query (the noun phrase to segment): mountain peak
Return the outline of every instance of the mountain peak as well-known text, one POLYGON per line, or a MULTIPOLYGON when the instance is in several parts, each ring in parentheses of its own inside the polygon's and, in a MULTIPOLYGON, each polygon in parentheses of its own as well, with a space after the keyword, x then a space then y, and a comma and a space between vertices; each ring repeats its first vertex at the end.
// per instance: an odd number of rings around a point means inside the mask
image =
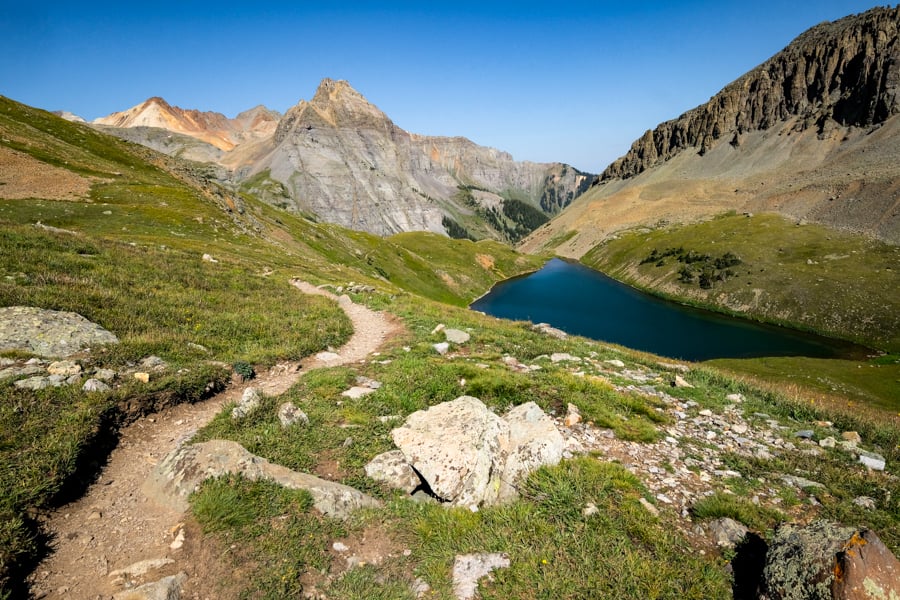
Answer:
POLYGON ((324 78, 320 83, 314 96, 309 102, 302 100, 288 111, 279 124, 275 136, 276 143, 282 141, 289 132, 301 128, 309 129, 319 126, 327 126, 339 128, 364 129, 390 129, 396 127, 389 117, 369 101, 346 81, 324 78))

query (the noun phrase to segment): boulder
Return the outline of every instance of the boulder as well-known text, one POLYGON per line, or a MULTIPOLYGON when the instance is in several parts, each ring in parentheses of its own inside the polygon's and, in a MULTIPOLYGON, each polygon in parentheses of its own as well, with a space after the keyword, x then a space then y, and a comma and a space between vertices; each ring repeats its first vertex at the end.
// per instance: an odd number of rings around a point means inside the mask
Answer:
POLYGON ((433 344, 433 347, 437 353, 441 355, 445 355, 449 350, 449 342, 441 342, 433 344))
POLYGON ((675 375, 674 382, 673 380, 672 386, 678 388, 693 388, 694 386, 688 382, 682 377, 679 375, 675 375))
POLYGON ((181 511, 187 510, 189 497, 206 479, 231 474, 238 474, 250 480, 269 480, 291 489, 304 489, 310 492, 315 508, 327 516, 338 518, 347 518, 353 510, 365 507, 374 507, 379 505, 377 500, 351 487, 292 470, 250 453, 238 443, 224 440, 212 440, 202 443, 181 445, 164 458, 154 469, 143 488, 147 495, 159 502, 181 511))
POLYGON ((769 548, 763 573, 763 598, 770 600, 852 600, 900 598, 900 564, 872 530, 844 527, 824 521, 817 521, 804 527, 785 525, 778 529, 769 548))
POLYGON ((495 501, 499 493, 500 484, 499 475, 503 472, 509 440, 509 426, 475 397, 464 396, 409 415, 403 426, 392 430, 393 441, 402 452, 406 460, 427 482, 436 496, 454 505, 471 507, 495 501))
POLYGON ((402 451, 398 450, 394 450, 377 455, 364 468, 367 476, 391 487, 412 494, 421 484, 421 480, 412 467, 408 464, 402 451))
POLYGON ((11 350, 20 350, 45 357, 66 357, 96 345, 119 343, 115 335, 76 313, 47 310, 33 307, 20 306, 0 307, 0 351, 11 350))
MULTIPOLYGON (((512 500, 518 496, 516 486, 520 479, 540 466, 559 464, 566 446, 564 438, 557 429, 553 420, 532 401, 514 408, 503 418, 498 417, 476 398, 463 396, 451 402, 443 403, 410 415, 402 427, 392 430, 392 436, 409 470, 419 481, 415 483, 409 474, 408 486, 425 482, 438 498, 453 505, 474 507, 512 500)), ((378 457, 373 462, 390 457, 392 461, 396 455, 387 453, 378 457)), ((392 464, 394 470, 403 468, 392 464)), ((407 483, 394 486, 403 488, 407 483)))
POLYGON ((501 502, 519 497, 515 487, 520 478, 544 465, 555 465, 560 462, 565 446, 565 441, 552 420, 535 402, 527 402, 510 410, 504 418, 509 428, 509 448, 502 474, 499 496, 501 502))

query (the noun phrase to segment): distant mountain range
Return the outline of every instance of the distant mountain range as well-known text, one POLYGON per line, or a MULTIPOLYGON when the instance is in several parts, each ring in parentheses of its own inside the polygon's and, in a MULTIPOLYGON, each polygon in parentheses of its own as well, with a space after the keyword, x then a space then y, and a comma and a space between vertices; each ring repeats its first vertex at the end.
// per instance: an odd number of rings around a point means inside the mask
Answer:
POLYGON ((811 28, 775 56, 722 89, 710 101, 645 133, 628 152, 605 170, 593 188, 553 222, 535 232, 523 243, 523 249, 554 248, 565 256, 579 257, 615 231, 644 224, 696 221, 727 210, 776 212, 794 218, 852 231, 900 244, 900 58, 900 8, 878 8, 811 28))
POLYGON ((180 109, 159 98, 152 98, 130 109, 95 120, 93 124, 107 132, 179 158, 215 163, 227 169, 220 176, 243 190, 284 209, 298 211, 318 219, 381 235, 418 230, 446 233, 454 237, 491 238, 516 241, 560 211, 588 189, 595 176, 560 163, 517 162, 507 153, 477 145, 465 138, 424 136, 406 132, 344 81, 324 79, 312 100, 300 102, 283 116, 260 105, 231 119, 219 113, 180 109))

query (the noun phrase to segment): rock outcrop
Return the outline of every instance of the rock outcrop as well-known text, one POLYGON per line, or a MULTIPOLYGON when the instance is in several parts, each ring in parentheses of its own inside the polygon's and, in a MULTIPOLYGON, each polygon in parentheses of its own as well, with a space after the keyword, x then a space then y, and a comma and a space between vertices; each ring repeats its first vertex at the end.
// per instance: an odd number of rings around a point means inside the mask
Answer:
POLYGON ((515 407, 503 418, 490 411, 478 398, 463 396, 453 401, 439 404, 410 415, 402 426, 393 430, 391 435, 399 450, 380 455, 367 465, 366 472, 371 477, 408 492, 419 487, 413 475, 439 499, 452 505, 475 508, 511 500, 517 497, 516 485, 521 478, 542 465, 555 465, 561 460, 565 444, 552 419, 532 401, 515 407))
POLYGON ((346 519, 354 509, 378 506, 378 501, 351 487, 292 470, 252 454, 235 442, 223 440, 212 440, 202 443, 180 445, 157 465, 145 485, 145 490, 151 498, 184 511, 188 508, 187 498, 207 479, 227 474, 239 474, 250 480, 269 480, 291 489, 304 489, 310 492, 315 508, 327 516, 346 519))
POLYGON ((797 38, 781 52, 724 88, 707 103, 645 133, 624 156, 608 167, 601 176, 601 180, 632 177, 688 148, 698 148, 702 154, 721 139, 737 146, 746 132, 768 129, 793 117, 799 117, 796 127, 797 131, 813 128, 821 133, 837 125, 867 128, 881 123, 900 112, 900 45, 897 34, 900 27, 900 7, 874 9, 865 13, 818 25, 797 38))

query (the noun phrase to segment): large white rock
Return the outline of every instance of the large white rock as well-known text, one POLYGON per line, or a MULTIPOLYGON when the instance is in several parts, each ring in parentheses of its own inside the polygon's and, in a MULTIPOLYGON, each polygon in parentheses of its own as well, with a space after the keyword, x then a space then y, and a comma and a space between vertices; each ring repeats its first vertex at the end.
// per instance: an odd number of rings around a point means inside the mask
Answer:
POLYGON ((454 400, 411 414, 402 427, 392 430, 393 441, 402 452, 407 462, 414 467, 428 483, 435 495, 454 505, 474 507, 484 503, 493 504, 499 496, 500 480, 509 444, 509 426, 499 417, 493 413, 476 397, 463 396, 454 400))
POLYGON ((544 465, 557 465, 562 458, 565 441, 550 417, 535 402, 527 402, 510 410, 504 418, 509 427, 509 441, 510 447, 503 472, 499 498, 501 501, 513 499, 518 496, 516 485, 520 478, 544 465))

